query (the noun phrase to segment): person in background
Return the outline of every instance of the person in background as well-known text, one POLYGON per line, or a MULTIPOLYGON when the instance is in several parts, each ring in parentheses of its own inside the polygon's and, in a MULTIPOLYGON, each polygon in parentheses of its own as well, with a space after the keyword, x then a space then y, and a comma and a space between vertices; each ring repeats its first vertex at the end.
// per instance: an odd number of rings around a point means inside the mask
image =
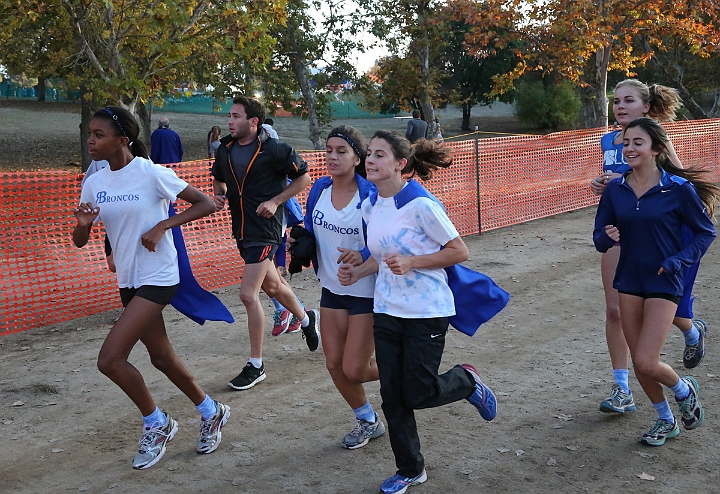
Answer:
POLYGON ((162 312, 177 292, 180 281, 178 254, 173 241, 172 228, 213 213, 215 209, 212 199, 176 176, 175 171, 149 161, 145 145, 139 140, 139 126, 131 113, 119 107, 107 107, 96 112, 90 122, 89 153, 96 160, 108 160, 108 166, 89 177, 83 187, 79 205, 73 212, 78 222, 72 234, 74 245, 81 247, 87 245, 94 221, 102 220, 112 245, 116 247, 115 259, 120 296, 125 309, 108 333, 99 352, 97 368, 121 388, 141 412, 144 428, 132 466, 136 469, 146 469, 157 463, 165 453, 167 444, 175 436, 179 423, 156 405, 138 369, 128 360, 131 352, 139 340, 146 347, 152 364, 192 401, 201 416, 200 435, 197 444, 197 453, 208 454, 216 450, 222 439, 221 431, 230 416, 230 408, 212 398, 202 390, 189 370, 177 356, 168 338, 162 312), (191 206, 179 214, 169 216, 169 206, 177 197, 189 202, 191 206))
POLYGON ((443 138, 439 117, 435 116, 435 121, 437 128, 437 136, 436 140, 440 141, 438 142, 443 142, 444 140, 444 136, 443 138))
POLYGON ((218 126, 213 126, 208 134, 208 159, 215 159, 215 154, 217 150, 220 145, 221 132, 221 128, 218 126))
POLYGON ((268 136, 275 139, 279 139, 278 135, 274 128, 273 129, 274 121, 272 118, 265 118, 262 126, 265 130, 267 132, 268 136))
POLYGON ((150 158, 154 163, 161 164, 171 164, 181 162, 184 152, 180 137, 174 130, 170 129, 170 125, 169 120, 165 117, 160 117, 158 127, 151 135, 151 147, 150 158))
POLYGON ((663 391, 663 385, 671 389, 679 408, 683 427, 689 431, 703 424, 704 411, 699 398, 699 385, 692 376, 680 378, 671 366, 661 362, 660 357, 684 290, 684 267, 698 263, 715 238, 716 232, 712 221, 714 206, 720 192, 720 188, 711 181, 704 170, 679 168, 671 162, 667 149, 668 138, 662 126, 654 119, 642 117, 627 123, 623 135, 623 153, 630 169, 620 177, 607 183, 598 205, 593 235, 593 240, 598 251, 605 252, 620 241, 622 246, 612 287, 618 290, 621 324, 633 363, 636 377, 657 412, 657 418, 652 428, 638 439, 643 444, 657 446, 678 435, 680 430, 663 391), (683 238, 683 225, 692 232, 690 240, 683 238))
POLYGON ((421 111, 415 108, 412 112, 412 119, 408 121, 407 128, 405 133, 405 137, 412 143, 417 142, 421 138, 425 138, 427 133, 428 125, 425 121, 421 119, 421 111))

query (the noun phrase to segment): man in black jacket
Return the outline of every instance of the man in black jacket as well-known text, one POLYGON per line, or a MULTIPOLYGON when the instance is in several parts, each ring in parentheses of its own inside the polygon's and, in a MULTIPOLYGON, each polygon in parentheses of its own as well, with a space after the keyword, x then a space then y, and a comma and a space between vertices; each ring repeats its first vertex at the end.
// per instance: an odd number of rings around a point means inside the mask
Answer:
POLYGON ((311 184, 306 162, 288 145, 275 139, 270 139, 262 127, 266 113, 259 100, 237 95, 230 110, 228 124, 230 135, 221 140, 212 169, 215 209, 220 211, 228 202, 232 220, 232 231, 245 264, 240 291, 240 298, 247 311, 250 340, 250 358, 240 374, 227 384, 234 389, 248 389, 265 379, 262 351, 265 317, 259 294, 261 288, 270 298, 274 297, 300 321, 304 337, 311 351, 317 350, 320 342, 318 310, 306 311, 296 298, 287 282, 277 273, 272 260, 282 237, 282 220, 285 202, 311 184))

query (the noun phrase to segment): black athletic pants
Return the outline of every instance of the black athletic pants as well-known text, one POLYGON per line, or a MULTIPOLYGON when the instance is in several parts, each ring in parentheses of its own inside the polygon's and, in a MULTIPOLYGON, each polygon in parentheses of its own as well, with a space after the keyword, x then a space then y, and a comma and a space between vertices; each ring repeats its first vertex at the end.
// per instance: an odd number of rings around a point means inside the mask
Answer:
POLYGON ((374 318, 374 334, 376 358, 379 371, 383 411, 388 424, 389 436, 399 475, 412 478, 420 474, 424 467, 424 459, 420 451, 420 445, 414 413, 415 409, 433 408, 467 398, 475 389, 475 380, 459 364, 443 374, 437 375, 445 343, 445 339, 448 328, 448 318, 406 319, 375 313, 374 318))

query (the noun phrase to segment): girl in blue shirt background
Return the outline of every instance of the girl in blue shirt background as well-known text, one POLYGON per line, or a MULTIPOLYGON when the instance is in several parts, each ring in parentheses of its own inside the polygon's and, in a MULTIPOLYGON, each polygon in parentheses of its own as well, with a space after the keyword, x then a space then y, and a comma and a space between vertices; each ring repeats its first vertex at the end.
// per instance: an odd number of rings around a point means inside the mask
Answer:
MULTIPOLYGON (((675 89, 656 84, 649 86, 636 79, 626 79, 616 85, 613 100, 613 114, 620 128, 604 135, 600 140, 603 154, 603 173, 591 181, 590 187, 595 194, 601 195, 607 183, 612 179, 620 177, 630 169, 623 155, 623 133, 628 124, 637 118, 647 116, 659 121, 672 121, 681 105, 681 100, 675 89)), ((601 255, 601 272, 606 304, 606 316, 605 333, 613 371, 614 382, 611 393, 599 406, 600 411, 607 413, 622 413, 634 411, 636 407, 628 382, 629 366, 629 351, 621 326, 618 292, 612 285, 620 254, 620 245, 616 244, 601 255)), ((702 320, 694 319, 692 289, 699 264, 684 267, 683 279, 686 287, 679 303, 673 324, 682 331, 685 342, 683 361, 686 368, 694 368, 701 362, 705 352, 705 336, 707 328, 702 320)), ((665 146, 670 161, 680 169, 682 165, 670 141, 665 146)), ((691 232, 685 228, 686 237, 692 237, 691 232)))
POLYGON ((670 161, 667 151, 668 138, 660 123, 648 118, 639 118, 627 124, 623 137, 623 152, 630 169, 623 176, 608 183, 598 206, 593 237, 597 249, 604 253, 618 242, 623 243, 612 287, 619 291, 619 307, 624 336, 630 350, 636 377, 659 415, 653 427, 639 439, 646 445, 661 446, 667 438, 677 437, 680 430, 663 392, 663 384, 671 389, 678 403, 684 428, 689 430, 700 426, 704 419, 704 412, 699 401, 699 385, 693 377, 680 378, 670 366, 660 361, 660 355, 677 309, 677 305, 684 292, 683 268, 697 263, 715 238, 715 229, 712 221, 713 207, 720 188, 704 179, 705 171, 679 168, 670 161), (692 239, 684 244, 682 232, 683 224, 692 231, 692 239))

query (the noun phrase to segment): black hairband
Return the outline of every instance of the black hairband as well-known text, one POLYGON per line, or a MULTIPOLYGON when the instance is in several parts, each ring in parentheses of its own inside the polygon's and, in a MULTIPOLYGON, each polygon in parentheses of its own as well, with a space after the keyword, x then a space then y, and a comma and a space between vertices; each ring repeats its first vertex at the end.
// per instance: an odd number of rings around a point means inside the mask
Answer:
POLYGON ((106 107, 101 109, 109 114, 122 133, 124 137, 129 137, 120 123, 118 115, 115 114, 110 108, 106 107))
POLYGON ((357 155, 359 157, 363 157, 354 141, 351 138, 344 134, 340 133, 330 133, 332 134, 328 135, 328 140, 333 137, 337 137, 342 139, 346 141, 352 148, 357 155))

